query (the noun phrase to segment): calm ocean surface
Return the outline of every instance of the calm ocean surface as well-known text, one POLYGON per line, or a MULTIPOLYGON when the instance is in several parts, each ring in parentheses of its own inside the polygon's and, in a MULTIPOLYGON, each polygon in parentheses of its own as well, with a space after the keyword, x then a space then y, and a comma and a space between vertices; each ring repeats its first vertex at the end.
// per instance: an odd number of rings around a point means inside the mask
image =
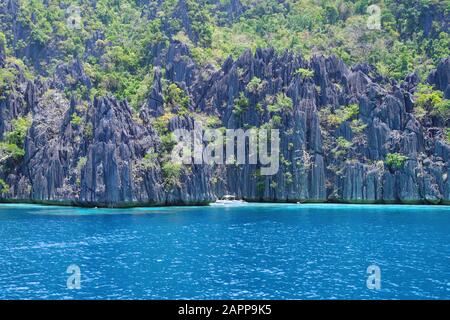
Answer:
POLYGON ((450 207, 412 206, 304 205, 253 205, 223 208, 212 207, 109 209, 90 209, 0 204, 0 299, 262 299, 450 299, 450 207), (381 290, 369 290, 366 285, 367 269, 372 264, 381 268, 381 290), (67 289, 67 267, 72 264, 79 266, 81 273, 81 289, 67 289))

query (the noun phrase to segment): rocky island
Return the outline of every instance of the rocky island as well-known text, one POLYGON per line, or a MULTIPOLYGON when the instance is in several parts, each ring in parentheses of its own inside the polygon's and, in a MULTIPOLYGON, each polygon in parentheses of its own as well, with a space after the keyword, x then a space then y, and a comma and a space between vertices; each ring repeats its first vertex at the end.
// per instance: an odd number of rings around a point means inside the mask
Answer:
MULTIPOLYGON (((1 201, 35 202, 92 206, 177 205, 206 204, 226 194, 233 194, 248 201, 265 202, 421 203, 426 204, 450 203, 450 135, 448 129, 450 106, 450 57, 439 58, 432 70, 422 74, 406 69, 404 76, 384 74, 369 62, 346 63, 338 54, 319 52, 305 55, 294 48, 262 47, 248 48, 214 63, 199 58, 199 48, 208 48, 201 30, 193 28, 192 1, 180 1, 170 10, 179 17, 181 26, 176 31, 165 20, 137 2, 130 5, 143 20, 158 21, 166 37, 147 42, 138 66, 143 70, 142 85, 130 95, 122 95, 113 79, 99 80, 94 70, 97 63, 108 76, 124 61, 112 59, 110 49, 118 46, 107 31, 97 30, 81 39, 82 52, 64 56, 61 42, 69 37, 58 35, 41 42, 33 38, 41 15, 30 13, 26 20, 19 1, 7 0, 0 5, 3 35, 0 39, 0 138, 0 193, 1 201), (205 127, 221 129, 276 128, 280 133, 279 171, 273 176, 262 176, 258 164, 181 166, 170 162, 169 155, 173 147, 172 131, 182 128, 192 130, 195 122, 202 122, 205 127)), ((229 13, 223 24, 231 24, 252 8, 234 0, 214 7, 206 14, 229 13)), ((89 26, 82 24, 80 31, 65 27, 66 32, 84 33, 89 26)), ((60 12, 68 12, 66 7, 59 5, 60 12)), ((164 0, 153 3, 161 7, 164 0)))

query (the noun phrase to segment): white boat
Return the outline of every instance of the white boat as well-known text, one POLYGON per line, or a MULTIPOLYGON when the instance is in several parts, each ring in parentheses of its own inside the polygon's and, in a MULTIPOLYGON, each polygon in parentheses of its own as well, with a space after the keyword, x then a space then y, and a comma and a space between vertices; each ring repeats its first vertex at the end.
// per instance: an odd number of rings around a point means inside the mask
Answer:
POLYGON ((230 195, 226 195, 221 199, 220 199, 210 205, 225 206, 229 206, 242 205, 248 203, 243 200, 238 200, 237 201, 236 196, 230 195))

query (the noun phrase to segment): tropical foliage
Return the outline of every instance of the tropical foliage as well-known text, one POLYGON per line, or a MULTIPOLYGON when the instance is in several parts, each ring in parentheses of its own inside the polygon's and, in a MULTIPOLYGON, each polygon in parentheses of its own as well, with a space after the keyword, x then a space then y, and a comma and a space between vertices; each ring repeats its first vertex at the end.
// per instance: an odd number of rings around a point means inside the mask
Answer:
MULTIPOLYGON (((7 43, 8 51, 24 61, 34 72, 49 77, 59 63, 79 57, 92 81, 90 97, 110 92, 122 99, 126 98, 136 107, 143 103, 150 85, 149 78, 152 68, 151 62, 157 46, 173 39, 185 42, 189 47, 200 64, 211 63, 218 66, 230 55, 235 57, 249 48, 274 46, 278 51, 287 50, 301 51, 307 58, 316 53, 336 54, 350 64, 366 61, 374 65, 381 74, 401 79, 414 69, 424 76, 440 59, 447 56, 450 40, 446 19, 450 13, 450 0, 334 0, 264 0, 258 1, 240 0, 243 9, 230 15, 231 0, 151 0, 147 1, 125 0, 99 0, 94 2, 81 0, 58 1, 20 0, 17 19, 12 21, 0 13, 0 41, 7 43), (367 23, 372 18, 366 9, 374 3, 380 6, 380 30, 368 28, 367 23)), ((3 69, 0 78, 0 86, 5 86, 13 76, 3 69)), ((303 69, 297 71, 303 78, 313 77, 313 70, 303 69)), ((252 81, 250 89, 258 89, 252 81)))

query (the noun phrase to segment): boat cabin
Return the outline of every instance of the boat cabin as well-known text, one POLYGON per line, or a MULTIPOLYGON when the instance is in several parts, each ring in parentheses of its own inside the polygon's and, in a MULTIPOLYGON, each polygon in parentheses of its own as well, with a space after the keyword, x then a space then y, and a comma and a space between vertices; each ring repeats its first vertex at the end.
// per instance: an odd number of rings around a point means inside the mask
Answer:
POLYGON ((227 195, 223 196, 222 200, 233 201, 237 200, 236 199, 236 196, 232 195, 227 195))

